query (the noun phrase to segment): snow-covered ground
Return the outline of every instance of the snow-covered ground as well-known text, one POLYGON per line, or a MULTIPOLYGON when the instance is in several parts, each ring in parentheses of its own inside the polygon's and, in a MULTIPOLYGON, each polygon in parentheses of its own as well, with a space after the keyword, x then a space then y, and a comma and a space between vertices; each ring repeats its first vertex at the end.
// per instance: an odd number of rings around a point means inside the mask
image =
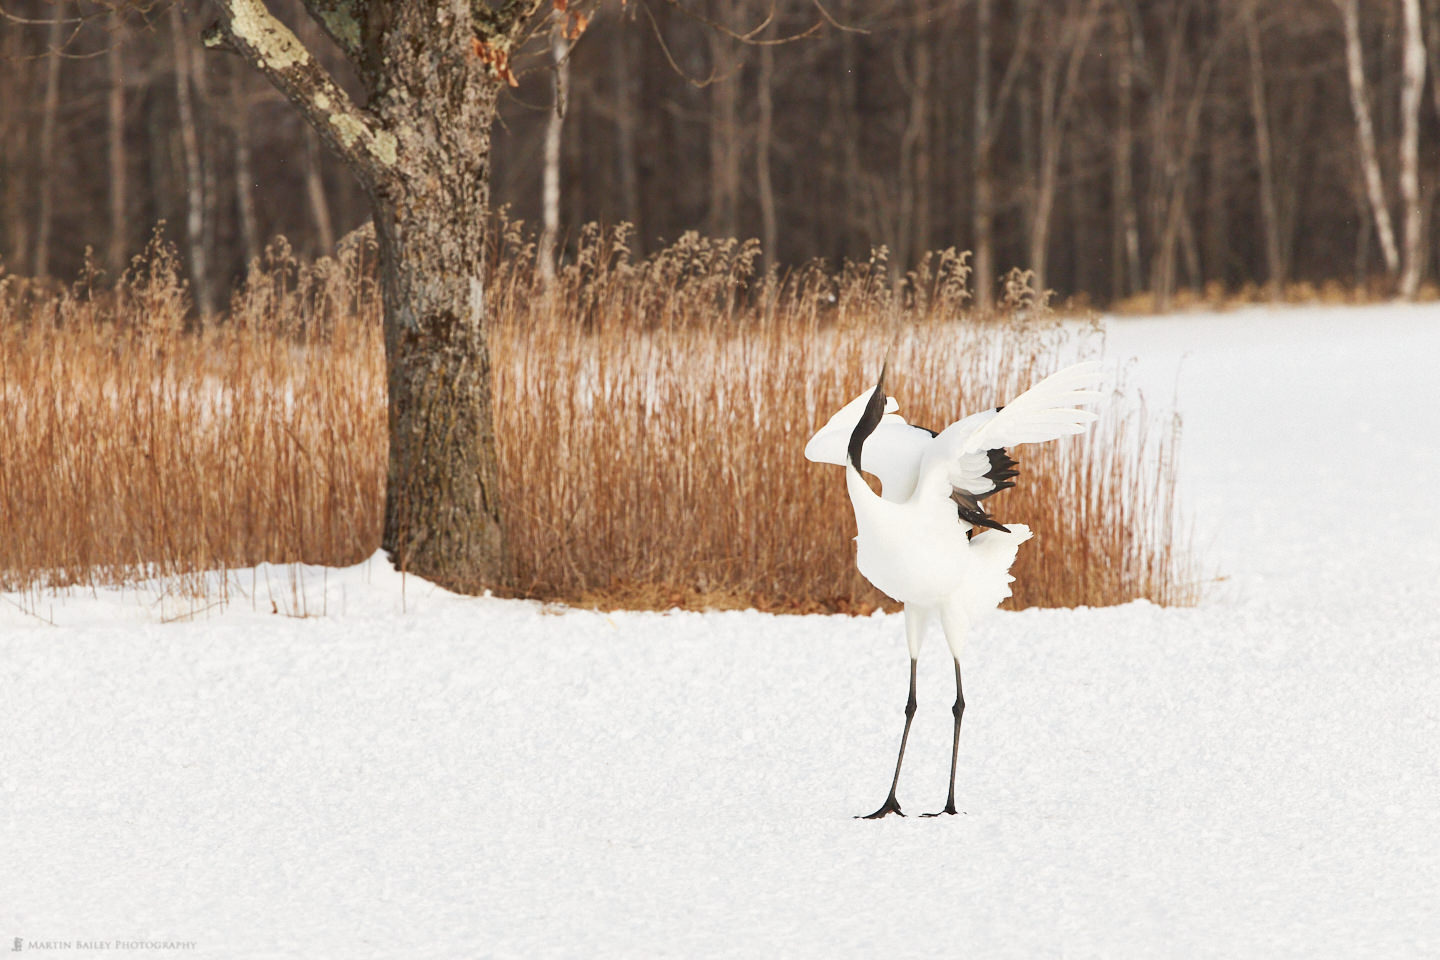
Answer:
MULTIPOLYGON (((855 820, 883 800, 902 719, 906 661, 900 618, 776 617, 751 613, 604 614, 446 595, 374 561, 347 571, 308 571, 303 598, 280 569, 241 578, 254 599, 168 625, 147 593, 0 598, 0 944, 23 937, 26 949, 101 941, 152 941, 135 955, 181 952, 220 957, 1440 957, 1440 478, 1440 309, 1385 307, 1110 320, 1108 356, 1139 358, 1131 375, 1161 407, 1176 399, 1185 419, 1182 471, 1206 564, 1224 577, 1195 610, 1147 606, 998 614, 978 631, 968 651, 958 817, 855 820), (272 613, 271 602, 324 615, 301 620, 272 613)), ((922 656, 920 702, 899 799, 914 814, 943 805, 949 748, 951 669, 938 634, 922 656)))

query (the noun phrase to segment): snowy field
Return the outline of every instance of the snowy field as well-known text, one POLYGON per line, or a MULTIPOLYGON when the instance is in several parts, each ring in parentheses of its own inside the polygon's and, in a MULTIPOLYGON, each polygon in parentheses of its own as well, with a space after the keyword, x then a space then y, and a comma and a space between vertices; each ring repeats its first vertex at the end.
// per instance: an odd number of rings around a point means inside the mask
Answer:
MULTIPOLYGON (((1158 405, 1184 413, 1183 482, 1207 567, 1222 576, 1198 609, 1120 608, 999 613, 976 632, 965 658, 967 704, 956 817, 855 820, 884 799, 901 724, 906 670, 901 619, 716 614, 603 614, 447 595, 374 561, 350 570, 309 571, 302 599, 281 568, 242 578, 253 599, 187 622, 163 624, 152 594, 0 599, 0 948, 71 943, 64 956, 186 953, 217 957, 1440 957, 1440 307, 1294 310, 1110 321, 1106 349, 1158 405), (140 949, 90 950, 91 941, 151 941, 140 949), (275 607, 324 613, 305 620, 271 613, 275 607)), ((920 701, 899 799, 912 815, 943 806, 949 753, 952 670, 937 632, 921 658, 920 701)))

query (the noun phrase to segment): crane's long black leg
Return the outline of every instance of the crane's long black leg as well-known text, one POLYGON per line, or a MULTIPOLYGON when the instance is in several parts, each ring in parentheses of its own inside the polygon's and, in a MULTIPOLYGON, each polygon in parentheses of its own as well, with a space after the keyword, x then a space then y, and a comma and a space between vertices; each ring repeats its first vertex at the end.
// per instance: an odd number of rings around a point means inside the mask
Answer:
POLYGON ((910 665, 909 691, 905 711, 905 723, 894 775, 888 797, 883 805, 876 811, 863 817, 867 819, 878 819, 893 813, 904 816, 896 798, 896 791, 912 721, 916 708, 916 673, 917 659, 911 658, 910 665))
POLYGON ((956 814, 955 799, 955 785, 956 767, 958 759, 958 745, 965 704, 963 693, 960 664, 958 658, 955 661, 955 671, 957 695, 952 711, 954 718, 954 737, 952 747, 952 761, 950 771, 950 782, 947 803, 944 809, 937 813, 922 815, 926 817, 934 817, 942 814, 956 814))

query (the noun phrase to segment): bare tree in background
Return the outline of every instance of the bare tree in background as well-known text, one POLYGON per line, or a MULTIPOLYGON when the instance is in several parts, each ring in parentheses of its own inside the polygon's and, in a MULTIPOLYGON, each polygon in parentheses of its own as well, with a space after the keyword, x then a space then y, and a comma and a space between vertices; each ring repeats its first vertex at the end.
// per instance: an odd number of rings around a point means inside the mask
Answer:
POLYGON ((1113 17, 1116 25, 1113 66, 1117 97, 1117 121, 1114 128, 1111 220, 1112 242, 1112 295, 1119 298, 1142 288, 1138 214, 1136 208, 1134 181, 1134 56, 1131 49, 1137 41, 1137 24, 1132 23, 1129 9, 1122 4, 1113 17))
POLYGON ((232 128, 235 204, 244 261, 247 266, 259 258, 261 249, 253 189, 254 181, 252 157, 248 85, 249 71, 243 64, 236 62, 230 68, 230 96, 232 108, 231 120, 232 128))
MULTIPOLYGON (((710 185, 707 221, 708 230, 713 236, 732 237, 738 232, 738 213, 742 176, 742 156, 739 114, 740 86, 739 63, 726 66, 709 86, 710 105, 708 139, 710 170, 710 185)), ((709 33, 709 53, 712 64, 719 65, 725 62, 727 44, 725 36, 718 30, 709 33)), ((717 15, 720 23, 732 28, 736 23, 736 4, 723 4, 717 15)))
POLYGON ((1079 76, 1097 18, 1099 0, 1086 0, 1082 3, 1071 0, 1057 17, 1051 10, 1047 23, 1056 27, 1056 34, 1041 43, 1040 102, 1037 170, 1030 224, 1028 268, 1034 273, 1034 286, 1041 291, 1046 290, 1049 242, 1061 155, 1079 84, 1079 76))
POLYGON ((1006 105, 1029 48, 1032 27, 1038 7, 1036 0, 1022 0, 1019 25, 998 90, 991 96, 991 62, 993 42, 993 0, 978 0, 976 31, 976 75, 974 93, 972 148, 974 170, 973 239, 976 304, 983 313, 993 306, 997 272, 994 252, 995 178, 992 156, 1004 117, 1006 105))
POLYGON ((34 263, 34 272, 41 277, 48 275, 54 205, 55 183, 57 174, 55 159, 56 129, 60 98, 60 67, 62 58, 67 4, 64 0, 55 0, 49 28, 46 72, 38 165, 39 173, 39 208, 37 218, 34 263))
POLYGON ((774 86, 775 30, 773 18, 760 47, 756 94, 758 106, 755 159, 757 192, 761 223, 761 239, 765 270, 773 265, 776 253, 778 231, 775 194, 772 177, 772 155, 774 120, 774 86))
POLYGON ((105 262, 112 274, 118 276, 124 269, 130 252, 127 213, 127 157, 125 149, 125 74, 123 48, 121 41, 121 14, 113 10, 109 16, 111 40, 106 54, 109 84, 107 104, 107 117, 109 180, 110 233, 105 262))
MULTIPOLYGON (((627 242, 636 255, 692 229, 721 236, 766 237, 772 264, 862 259, 885 243, 896 280, 932 245, 971 249, 976 307, 993 302, 996 276, 1009 266, 1035 264, 1060 297, 1081 292, 1098 303, 1204 286, 1208 295, 1339 278, 1360 283, 1381 272, 1396 294, 1434 277, 1435 247, 1427 241, 1440 162, 1440 0, 1418 0, 1421 32, 1400 0, 1098 0, 1088 42, 1070 43, 1092 0, 822 0, 824 29, 805 32, 821 16, 812 0, 613 0, 566 57, 571 85, 558 155, 553 142, 553 0, 538 2, 523 69, 504 67, 520 86, 497 101, 493 201, 527 223, 545 224, 547 167, 557 182, 565 224, 632 222, 627 242), (767 29, 804 41, 759 47, 767 29)), ((196 250, 218 305, 269 237, 284 233, 303 257, 371 218, 374 192, 314 143, 325 141, 271 84, 256 84, 239 57, 222 69, 169 30, 170 0, 62 0, 65 23, 55 39, 57 6, 49 0, 4 0, 0 19, 0 255, 7 273, 34 274, 43 223, 45 272, 67 278, 82 268, 86 247, 102 251, 111 276, 155 223, 164 219, 191 276, 196 250)), ((365 57, 329 40, 301 0, 273 0, 272 10, 369 119, 369 93, 354 64, 365 57)), ((504 0, 475 0, 471 17, 510 9, 504 0)), ((579 235, 561 228, 557 248, 579 235)), ((183 6, 192 25, 199 2, 183 6)))
POLYGON ((1420 0, 1402 0, 1403 23, 1402 40, 1403 47, 1400 110, 1402 132, 1399 149, 1400 195, 1404 219, 1404 251, 1400 290, 1401 296, 1412 301, 1417 295, 1423 268, 1424 247, 1421 228, 1424 217, 1421 205, 1419 169, 1419 142, 1420 110, 1423 96, 1426 58, 1420 0))
POLYGON ((1257 164, 1260 176, 1260 203, 1264 228, 1267 271, 1267 288, 1271 301, 1280 300, 1283 281, 1283 266, 1280 247, 1279 218, 1275 191, 1273 153, 1270 135, 1270 113, 1266 100, 1264 62, 1260 31, 1256 10, 1258 0, 1245 0, 1242 13, 1249 64, 1249 100, 1252 119, 1255 129, 1257 164))
POLYGON ((1368 87, 1365 77, 1363 49, 1360 30, 1358 0, 1335 0, 1341 14, 1344 28, 1348 86, 1355 119, 1355 128, 1360 160, 1366 191, 1380 244, 1387 272, 1393 275, 1398 272, 1400 265, 1399 254, 1385 193, 1369 101, 1368 87))
POLYGON ((195 65, 192 59, 192 42, 186 31, 181 4, 175 3, 169 7, 169 18, 174 54, 174 77, 179 124, 179 132, 184 161, 186 188, 186 230, 190 267, 196 305, 202 319, 214 314, 215 298, 208 263, 206 228, 207 195, 203 173, 198 119, 193 96, 195 65))

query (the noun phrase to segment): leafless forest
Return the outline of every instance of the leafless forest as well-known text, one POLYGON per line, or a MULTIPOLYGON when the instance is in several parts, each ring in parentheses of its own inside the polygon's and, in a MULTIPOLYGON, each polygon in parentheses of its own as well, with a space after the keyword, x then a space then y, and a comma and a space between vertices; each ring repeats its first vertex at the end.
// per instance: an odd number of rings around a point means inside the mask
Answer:
MULTIPOLYGON (((1440 96, 1440 0, 832 0, 633 1, 603 3, 579 39, 536 37, 496 133, 494 199, 539 229, 549 221, 563 259, 588 221, 633 223, 638 254, 690 232, 761 239, 767 262, 786 268, 820 257, 835 264, 884 244, 897 270, 932 248, 973 250, 975 297, 984 305, 1006 268, 1033 269, 1039 285, 1101 303, 1134 298, 1163 308, 1184 290, 1284 295, 1288 284, 1337 285, 1411 296, 1438 272, 1430 232, 1440 96)), ((201 310, 217 308, 269 237, 283 233, 302 254, 321 254, 366 217, 362 191, 265 80, 233 56, 203 50, 198 35, 214 16, 204 3, 102 5, 90 0, 5 0, 0 28, 0 250, 7 273, 74 279, 89 249, 112 277, 160 220, 180 249, 201 310)), ((287 18, 312 49, 326 42, 306 16, 287 18)), ((343 80, 343 57, 327 64, 343 80)))

